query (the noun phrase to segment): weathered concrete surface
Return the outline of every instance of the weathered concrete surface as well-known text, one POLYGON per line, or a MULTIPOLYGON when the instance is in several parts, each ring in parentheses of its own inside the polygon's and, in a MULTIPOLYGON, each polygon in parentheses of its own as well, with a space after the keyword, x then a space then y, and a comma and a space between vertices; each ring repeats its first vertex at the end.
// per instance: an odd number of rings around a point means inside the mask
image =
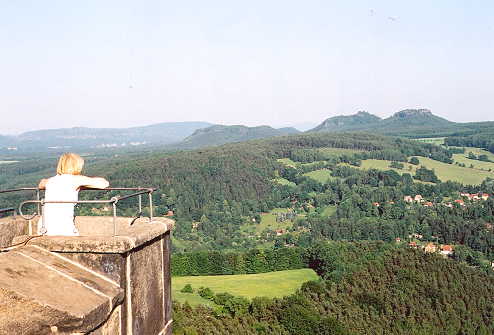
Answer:
POLYGON ((13 240, 16 236, 25 235, 29 233, 29 222, 18 217, 14 218, 15 217, 6 217, 4 218, 0 218, 0 248, 7 247, 11 245, 13 240))
POLYGON ((58 324, 63 321, 66 322, 70 317, 65 313, 47 306, 42 306, 31 299, 22 297, 17 295, 13 292, 0 289, 0 334, 4 335, 11 334, 51 334, 50 326, 58 324))
POLYGON ((92 335, 116 335, 123 334, 121 328, 122 309, 122 305, 120 305, 115 308, 106 322, 96 329, 87 334, 92 335))
POLYGON ((114 306, 122 302, 124 295, 123 291, 119 286, 88 270, 59 256, 34 246, 25 246, 0 255, 0 291, 4 299, 0 305, 0 334, 36 334, 49 333, 50 327, 55 326, 62 332, 88 332, 104 322, 110 315, 114 306))
MULTIPOLYGON (((133 225, 129 225, 133 218, 125 218, 121 217, 117 218, 117 236, 112 236, 113 232, 113 225, 111 217, 90 217, 77 217, 76 220, 81 236, 44 236, 31 240, 29 244, 37 245, 51 251, 62 252, 81 252, 104 253, 125 253, 165 233, 171 229, 173 225, 173 220, 162 218, 156 219, 151 222, 146 218, 142 218, 136 221, 133 225)), ((14 242, 20 242, 25 240, 26 236, 19 236, 14 239, 14 242)))
POLYGON ((157 271, 152 269, 163 269, 161 244, 159 240, 158 242, 146 245, 138 252, 132 253, 129 258, 130 277, 129 286, 127 290, 130 294, 130 299, 133 323, 132 328, 134 334, 159 334, 165 325, 164 312, 163 271, 157 271))
MULTIPOLYGON (((49 325, 57 326, 59 332, 69 331, 88 332, 92 335, 121 334, 171 334, 171 330, 170 241, 170 231, 174 222, 165 218, 156 219, 151 222, 146 218, 139 219, 130 227, 131 218, 117 218, 117 236, 113 236, 113 224, 112 217, 77 217, 76 222, 82 236, 73 237, 65 236, 52 236, 38 237, 29 241, 27 246, 9 252, 12 261, 16 253, 21 257, 37 260, 41 258, 44 266, 66 279, 73 279, 76 284, 97 294, 93 295, 77 308, 68 305, 80 303, 82 292, 73 296, 65 281, 61 281, 62 286, 51 286, 50 290, 59 291, 54 293, 57 299, 64 299, 62 292, 70 292, 69 297, 65 297, 67 306, 61 303, 40 305, 39 299, 49 299, 45 296, 34 299, 31 304, 39 309, 34 312, 41 316, 22 329, 27 329, 26 334, 43 334, 49 325), (119 290, 120 294, 115 295, 115 288, 119 290), (85 314, 82 318, 80 308, 85 314)), ((32 278, 27 281, 23 277, 18 279, 18 286, 24 287, 14 292, 11 284, 8 293, 31 303, 35 291, 31 286, 32 278)), ((11 318, 15 324, 0 319, 0 335, 3 325, 14 325, 24 316, 19 314, 25 301, 18 304, 19 313, 11 318)), ((0 288, 7 286, 3 281, 8 271, 3 272, 0 264, 0 288)), ((28 236, 17 236, 13 242, 25 241, 28 236)), ((44 283, 51 280, 45 274, 37 284, 44 283)), ((11 303, 15 304, 13 298, 9 298, 11 303)), ((19 268, 12 265, 10 270, 19 268)), ((4 258, 0 257, 1 264, 4 258)))
POLYGON ((168 326, 167 330, 164 334, 168 335, 172 335, 172 328, 170 324, 172 321, 172 300, 171 277, 170 267, 171 263, 171 242, 170 231, 164 237, 162 241, 163 263, 163 272, 164 278, 163 283, 164 301, 165 321, 168 326))

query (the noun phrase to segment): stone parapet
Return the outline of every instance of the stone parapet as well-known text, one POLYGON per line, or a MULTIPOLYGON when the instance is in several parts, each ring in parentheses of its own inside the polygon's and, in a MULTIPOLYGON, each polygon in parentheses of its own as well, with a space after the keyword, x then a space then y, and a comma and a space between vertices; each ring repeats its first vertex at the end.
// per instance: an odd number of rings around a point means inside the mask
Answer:
MULTIPOLYGON (((86 333, 95 335, 112 334, 171 334, 171 321, 170 232, 174 221, 164 218, 157 218, 151 222, 146 218, 137 219, 131 226, 132 218, 117 218, 116 236, 113 236, 113 217, 76 217, 76 224, 82 236, 45 236, 32 239, 24 246, 0 255, 0 297, 5 298, 6 304, 0 302, 0 335, 7 329, 18 326, 21 334, 41 334, 45 331, 56 329, 61 332, 86 333), (15 315, 7 314, 5 306, 14 305, 15 315)), ((28 235, 13 237, 12 243, 25 241, 28 235)), ((24 226, 22 232, 30 229, 24 226)))

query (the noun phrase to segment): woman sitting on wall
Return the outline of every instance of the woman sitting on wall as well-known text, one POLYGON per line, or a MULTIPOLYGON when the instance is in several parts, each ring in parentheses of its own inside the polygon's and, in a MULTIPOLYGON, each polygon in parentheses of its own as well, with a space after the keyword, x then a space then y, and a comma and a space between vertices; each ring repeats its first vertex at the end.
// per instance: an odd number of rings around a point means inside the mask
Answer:
MULTIPOLYGON (((72 153, 65 153, 60 157, 57 168, 57 175, 47 179, 42 179, 39 184, 39 189, 45 189, 45 202, 58 201, 78 201, 78 191, 83 187, 102 189, 109 187, 109 183, 106 179, 99 177, 89 177, 81 175, 84 162, 83 158, 76 154, 72 153)), ((48 235, 78 236, 79 233, 74 223, 74 209, 75 203, 45 203, 43 207, 43 214, 42 218, 38 224, 38 233, 48 235)))

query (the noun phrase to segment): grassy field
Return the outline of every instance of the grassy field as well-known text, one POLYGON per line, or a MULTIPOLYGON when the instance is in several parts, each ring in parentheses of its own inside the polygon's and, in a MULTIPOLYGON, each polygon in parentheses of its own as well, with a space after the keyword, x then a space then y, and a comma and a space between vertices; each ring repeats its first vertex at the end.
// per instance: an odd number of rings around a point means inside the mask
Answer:
POLYGON ((213 305, 211 302, 200 297, 196 294, 181 293, 180 291, 186 284, 190 284, 195 291, 201 286, 210 288, 216 293, 227 292, 233 295, 245 297, 251 299, 257 296, 263 296, 272 298, 277 297, 282 297, 291 294, 297 290, 304 282, 318 279, 317 273, 310 269, 299 269, 256 274, 234 275, 208 276, 198 276, 176 277, 172 278, 172 298, 182 303, 187 301, 192 305, 204 304, 213 305))
POLYGON ((256 233, 260 233, 268 228, 272 230, 279 229, 285 229, 289 228, 293 226, 293 222, 289 220, 282 222, 276 222, 276 217, 275 213, 282 212, 287 212, 290 210, 286 208, 274 208, 271 212, 267 213, 261 213, 261 223, 255 226, 256 233))
POLYGON ((284 178, 280 177, 276 178, 273 181, 282 185, 296 186, 296 184, 284 178))
POLYGON ((345 155, 352 155, 356 153, 362 152, 362 150, 351 149, 337 148, 320 148, 319 151, 320 152, 326 155, 327 158, 331 157, 345 155))
MULTIPOLYGON (((448 164, 436 161, 429 158, 422 157, 418 157, 420 164, 417 166, 406 163, 404 169, 392 169, 401 174, 406 173, 415 174, 415 170, 422 165, 429 169, 434 169, 436 174, 441 181, 457 181, 466 184, 480 184, 486 177, 490 177, 494 178, 494 172, 490 172, 466 167, 462 167, 452 164, 448 164), (408 170, 410 166, 412 170, 408 170)), ((392 162, 381 160, 375 160, 366 160, 362 161, 361 169, 369 169, 373 168, 381 170, 390 170, 389 165, 392 162)))
POLYGON ((332 216, 336 211, 336 206, 332 205, 325 207, 322 213, 323 216, 328 217, 332 216))
POLYGON ((443 145, 444 143, 445 137, 440 137, 436 138, 419 138, 414 140, 425 143, 430 143, 438 145, 443 145))
POLYGON ((474 153, 476 156, 483 155, 487 155, 490 160, 494 162, 494 155, 488 151, 482 149, 476 148, 465 148, 465 154, 454 154, 453 157, 454 161, 465 164, 468 168, 471 165, 473 165, 475 169, 484 170, 490 170, 494 171, 494 163, 490 162, 485 162, 477 160, 469 159, 467 157, 470 152, 474 153))
POLYGON ((278 162, 286 166, 287 166, 291 167, 296 168, 299 163, 295 162, 288 158, 284 158, 280 159, 277 159, 278 162))
POLYGON ((323 184, 329 182, 327 181, 336 178, 331 176, 331 171, 327 169, 321 169, 313 171, 303 174, 303 175, 314 179, 323 184))

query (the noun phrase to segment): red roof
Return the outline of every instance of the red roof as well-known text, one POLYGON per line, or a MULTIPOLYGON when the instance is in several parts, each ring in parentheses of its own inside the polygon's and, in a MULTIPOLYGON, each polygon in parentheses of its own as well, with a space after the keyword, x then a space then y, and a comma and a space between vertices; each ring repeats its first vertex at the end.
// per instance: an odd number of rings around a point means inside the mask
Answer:
POLYGON ((453 247, 450 245, 443 245, 442 248, 443 251, 453 251, 453 247))

